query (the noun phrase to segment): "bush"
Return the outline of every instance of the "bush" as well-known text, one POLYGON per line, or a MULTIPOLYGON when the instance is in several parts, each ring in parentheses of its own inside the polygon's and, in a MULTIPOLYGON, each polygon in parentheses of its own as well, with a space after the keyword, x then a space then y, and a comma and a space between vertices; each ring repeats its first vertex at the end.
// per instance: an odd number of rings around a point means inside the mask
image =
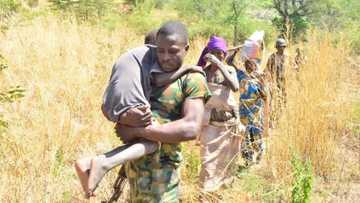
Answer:
POLYGON ((2 21, 6 18, 10 17, 13 13, 17 12, 20 7, 21 4, 16 0, 1 0, 0 3, 0 21, 2 21))
POLYGON ((163 8, 166 4, 171 2, 173 0, 125 0, 124 2, 127 4, 129 4, 135 7, 137 7, 142 6, 148 4, 152 4, 156 7, 154 8, 159 8, 159 9, 163 8))
MULTIPOLYGON (((304 41, 305 39, 305 35, 307 30, 310 26, 310 23, 306 16, 292 16, 291 15, 290 20, 292 26, 290 29, 290 35, 292 40, 297 41, 301 40, 304 41)), ((284 25, 283 23, 284 21, 282 17, 275 17, 272 21, 273 25, 278 29, 280 33, 282 33, 286 32, 284 29, 284 25)))
POLYGON ((0 0, 0 31, 2 31, 2 32, 8 29, 9 23, 10 21, 10 17, 20 9, 21 4, 16 0, 0 0))
POLYGON ((96 0, 50 0, 53 9, 57 11, 63 12, 74 15, 79 22, 88 21, 95 21, 104 16, 111 8, 114 4, 113 0, 104 0, 100 1, 96 0))
POLYGON ((270 24, 253 16, 249 16, 247 11, 261 9, 257 1, 252 5, 249 0, 225 0, 220 3, 218 1, 200 0, 192 1, 194 0, 185 0, 175 2, 175 7, 181 17, 187 21, 189 25, 190 35, 191 37, 198 36, 208 37, 214 34, 222 36, 229 40, 229 42, 233 41, 234 44, 241 43, 253 32, 256 30, 264 30, 268 33, 274 31, 268 28, 270 24))
POLYGON ((293 168, 294 176, 294 180, 292 190, 292 203, 306 203, 310 202, 310 196, 312 188, 313 177, 311 165, 311 162, 307 160, 304 164, 298 157, 297 157, 293 155, 291 162, 293 168))

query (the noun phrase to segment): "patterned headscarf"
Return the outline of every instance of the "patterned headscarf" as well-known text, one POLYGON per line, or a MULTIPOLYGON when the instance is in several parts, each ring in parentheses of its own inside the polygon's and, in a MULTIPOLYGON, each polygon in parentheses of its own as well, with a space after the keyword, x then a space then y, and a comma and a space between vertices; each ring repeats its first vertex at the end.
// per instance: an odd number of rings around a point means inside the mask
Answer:
POLYGON ((197 65, 203 67, 206 65, 206 62, 204 58, 205 55, 215 49, 217 49, 223 51, 226 56, 227 52, 227 45, 226 40, 220 37, 214 36, 212 36, 209 41, 207 45, 203 50, 199 59, 197 65))

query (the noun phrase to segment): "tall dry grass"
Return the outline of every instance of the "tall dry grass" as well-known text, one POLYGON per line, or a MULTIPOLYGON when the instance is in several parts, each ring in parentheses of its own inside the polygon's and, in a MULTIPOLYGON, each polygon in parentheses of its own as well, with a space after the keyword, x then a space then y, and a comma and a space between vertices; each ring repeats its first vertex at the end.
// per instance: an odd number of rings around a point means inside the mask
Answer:
MULTIPOLYGON (((111 32, 99 28, 65 22, 52 17, 38 18, 26 24, 11 27, 0 39, 0 52, 8 61, 9 68, 1 73, 0 89, 13 85, 20 85, 26 89, 26 96, 16 103, 5 105, 2 110, 6 119, 10 121, 10 126, 6 133, 0 135, 0 202, 67 202, 82 197, 80 186, 72 166, 74 160, 82 156, 103 152, 120 143, 113 134, 112 124, 103 117, 100 110, 101 98, 110 73, 112 64, 119 54, 128 48, 142 44, 143 36, 134 35, 131 29, 123 27, 111 32)), ((334 46, 330 37, 315 35, 308 43, 303 45, 308 58, 307 63, 299 73, 289 75, 288 100, 288 107, 274 136, 267 139, 268 147, 260 172, 265 180, 280 185, 291 184, 292 171, 290 161, 293 153, 297 153, 304 159, 309 159, 317 175, 328 176, 337 168, 335 153, 339 136, 344 124, 348 109, 341 81, 347 64, 344 59, 347 55, 346 43, 340 42, 334 46)), ((197 184, 197 173, 199 168, 198 149, 192 144, 186 144, 185 159, 182 172, 185 198, 187 202, 197 202, 198 191, 197 184)), ((245 185, 235 183, 235 187, 223 191, 225 202, 254 201, 262 198, 240 188, 245 185)), ((109 195, 115 175, 113 172, 101 183, 96 201, 100 201, 109 195)), ((195 39, 186 62, 195 63, 206 41, 202 39, 195 39)))
POLYGON ((11 27, 1 39, 0 53, 8 60, 9 68, 2 73, 0 88, 13 84, 20 85, 26 89, 26 96, 16 103, 5 106, 4 117, 10 121, 10 126, 6 133, 1 136, 1 143, 0 192, 0 201, 5 202, 60 202, 75 196, 81 197, 78 183, 72 165, 74 160, 87 154, 99 153, 109 149, 116 144, 111 125, 102 115, 100 109, 102 95, 108 80, 113 63, 119 54, 129 47, 133 47, 142 43, 142 36, 131 35, 132 31, 124 27, 110 33, 99 28, 65 22, 52 17, 36 19, 28 24, 11 27))
MULTIPOLYGON (((315 176, 324 178, 327 180, 335 180, 334 176, 340 168, 340 158, 336 153, 339 149, 339 142, 342 137, 351 110, 349 94, 346 85, 346 79, 349 75, 349 67, 347 59, 350 55, 347 40, 335 41, 330 34, 326 34, 314 32, 310 35, 308 43, 299 46, 304 50, 307 59, 299 73, 291 69, 291 63, 287 73, 288 80, 287 87, 287 106, 272 136, 267 139, 268 147, 264 165, 264 172, 268 178, 278 184, 286 185, 290 185, 293 180, 293 169, 290 161, 297 155, 303 161, 310 160, 313 170, 315 176)), ((290 47, 290 56, 295 56, 294 47, 290 47)))

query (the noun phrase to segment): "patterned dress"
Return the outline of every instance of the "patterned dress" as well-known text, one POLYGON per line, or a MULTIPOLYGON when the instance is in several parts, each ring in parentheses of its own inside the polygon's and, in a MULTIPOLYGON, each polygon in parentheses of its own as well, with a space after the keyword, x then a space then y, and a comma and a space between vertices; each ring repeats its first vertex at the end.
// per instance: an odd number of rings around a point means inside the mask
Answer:
MULTIPOLYGON (((146 203, 159 202, 179 202, 179 176, 178 169, 182 160, 180 144, 168 144, 162 143, 156 152, 126 164, 126 172, 130 185, 130 196, 131 202, 142 202, 146 203)), ((178 79, 169 85, 153 89, 150 99, 153 114, 157 121, 161 124, 177 120, 182 118, 182 109, 185 99, 198 98, 202 98, 206 101, 210 96, 210 92, 207 86, 205 78, 201 73, 189 73, 178 79)))
POLYGON ((245 137, 242 143, 242 156, 246 160, 248 164, 256 163, 260 161, 264 148, 264 144, 262 139, 263 135, 263 119, 264 101, 265 93, 264 88, 258 80, 250 77, 242 71, 238 71, 238 79, 240 82, 240 105, 239 109, 240 119, 241 123, 246 126, 245 137))

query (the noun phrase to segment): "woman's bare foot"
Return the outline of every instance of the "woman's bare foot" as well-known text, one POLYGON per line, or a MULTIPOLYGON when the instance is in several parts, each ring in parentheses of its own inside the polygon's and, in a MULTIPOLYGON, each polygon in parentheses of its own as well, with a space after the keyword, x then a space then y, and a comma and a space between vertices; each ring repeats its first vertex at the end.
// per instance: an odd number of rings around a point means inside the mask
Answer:
POLYGON ((85 198, 89 198, 90 197, 88 193, 89 190, 88 185, 90 172, 91 162, 92 158, 88 157, 90 158, 85 158, 77 160, 74 165, 77 174, 80 180, 80 182, 84 192, 85 192, 85 198))
POLYGON ((110 168, 106 167, 105 160, 106 158, 103 154, 92 159, 91 162, 90 172, 88 184, 88 194, 91 196, 93 196, 96 189, 98 185, 106 173, 107 173, 109 169, 110 168))

